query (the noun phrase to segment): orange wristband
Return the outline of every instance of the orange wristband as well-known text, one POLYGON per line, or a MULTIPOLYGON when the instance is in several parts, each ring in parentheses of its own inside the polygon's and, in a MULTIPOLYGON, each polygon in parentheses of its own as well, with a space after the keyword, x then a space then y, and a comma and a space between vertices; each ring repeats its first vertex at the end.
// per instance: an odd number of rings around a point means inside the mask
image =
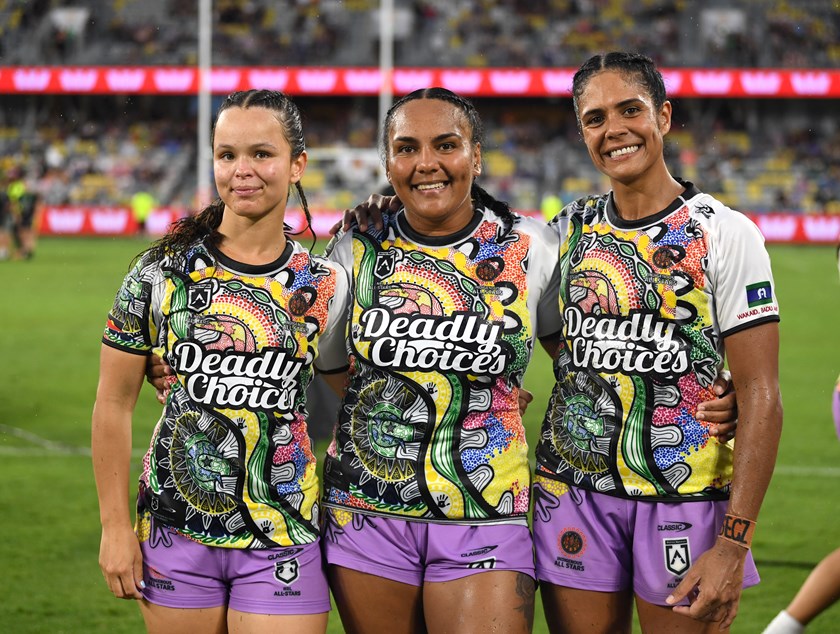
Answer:
POLYGON ((755 521, 729 514, 725 514, 724 522, 719 532, 719 536, 740 546, 747 549, 750 548, 756 523, 755 521))

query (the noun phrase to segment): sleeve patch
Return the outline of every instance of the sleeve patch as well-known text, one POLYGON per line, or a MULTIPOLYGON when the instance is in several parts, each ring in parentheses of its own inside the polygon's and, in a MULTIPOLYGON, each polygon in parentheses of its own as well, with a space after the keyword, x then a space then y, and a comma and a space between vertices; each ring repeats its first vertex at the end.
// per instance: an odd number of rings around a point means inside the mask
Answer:
POLYGON ((748 307, 752 308, 754 307, 773 303, 773 299, 771 285, 769 281, 746 285, 746 294, 748 307))

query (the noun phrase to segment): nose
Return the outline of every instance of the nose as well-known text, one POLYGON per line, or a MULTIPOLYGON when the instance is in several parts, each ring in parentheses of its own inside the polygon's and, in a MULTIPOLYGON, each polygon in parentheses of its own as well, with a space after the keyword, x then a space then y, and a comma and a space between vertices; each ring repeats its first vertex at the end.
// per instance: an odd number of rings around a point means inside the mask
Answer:
POLYGON ((252 170, 251 163, 248 157, 242 157, 236 160, 235 167, 235 175, 240 176, 246 175, 250 174, 252 170))
POLYGON ((605 131, 608 137, 612 137, 619 136, 627 132, 627 129, 624 121, 622 117, 618 115, 614 115, 607 115, 605 131))
POLYGON ((424 146, 420 148, 417 155, 418 157, 417 167, 418 171, 428 172, 429 171, 434 171, 438 169, 439 164, 433 148, 424 146))

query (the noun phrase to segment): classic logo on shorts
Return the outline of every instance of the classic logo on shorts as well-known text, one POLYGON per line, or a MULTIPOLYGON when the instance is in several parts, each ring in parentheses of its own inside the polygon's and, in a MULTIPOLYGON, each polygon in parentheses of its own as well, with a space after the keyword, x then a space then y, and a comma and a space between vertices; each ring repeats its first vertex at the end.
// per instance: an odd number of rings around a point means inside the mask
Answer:
POLYGON ((690 529, 692 526, 692 524, 686 522, 674 521, 666 521, 657 525, 657 530, 661 532, 681 532, 690 529))
POLYGON ((675 575, 679 576, 685 573, 691 565, 691 558, 689 542, 688 538, 674 538, 670 539, 666 538, 663 541, 665 560, 665 566, 667 570, 675 575))
POLYGON ((558 541, 560 547, 565 555, 575 558, 581 556, 585 549, 585 540, 581 532, 576 529, 565 529, 561 534, 558 541))
POLYGON ((294 547, 290 548, 285 548, 269 555, 268 554, 267 560, 284 559, 298 554, 305 549, 298 547, 297 548, 294 547))
POLYGON ((299 564, 297 559, 290 560, 279 562, 275 562, 274 577, 279 581, 287 585, 292 583, 299 578, 299 564))
POLYGON ((461 554, 460 557, 464 558, 477 556, 484 555, 498 548, 498 545, 489 546, 483 547, 470 551, 461 554))

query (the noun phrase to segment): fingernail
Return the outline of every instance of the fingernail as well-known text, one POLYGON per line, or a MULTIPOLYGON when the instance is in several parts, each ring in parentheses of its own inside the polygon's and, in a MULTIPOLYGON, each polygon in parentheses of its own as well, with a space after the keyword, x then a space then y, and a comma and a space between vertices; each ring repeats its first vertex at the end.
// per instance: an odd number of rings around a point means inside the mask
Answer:
POLYGON ((673 595, 669 595, 666 599, 666 603, 670 604, 674 602, 674 598, 673 595))
POLYGON ((141 579, 140 584, 141 589, 145 589, 146 587, 146 585, 143 579, 142 581, 141 579))

